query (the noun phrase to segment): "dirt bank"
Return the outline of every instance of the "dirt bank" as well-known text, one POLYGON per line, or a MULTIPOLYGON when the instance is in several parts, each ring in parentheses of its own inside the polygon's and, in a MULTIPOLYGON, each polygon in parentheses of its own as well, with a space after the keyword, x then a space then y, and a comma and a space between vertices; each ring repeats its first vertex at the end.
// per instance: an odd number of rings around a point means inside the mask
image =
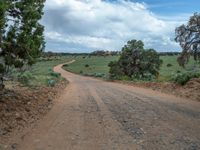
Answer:
POLYGON ((178 97, 184 98, 189 100, 198 101, 200 102, 200 78, 193 78, 195 79, 191 79, 187 84, 183 86, 173 83, 168 82, 162 83, 157 82, 139 83, 131 82, 117 81, 113 81, 115 82, 129 85, 134 86, 145 88, 149 88, 153 90, 158 91, 165 93, 174 95, 178 97))
POLYGON ((2 91, 0 91, 0 147, 9 143, 12 138, 19 134, 27 128, 32 127, 34 126, 36 122, 42 118, 52 107, 54 102, 53 101, 59 94, 62 90, 60 90, 66 87, 67 81, 62 81, 54 87, 46 87, 30 88, 14 84, 10 84, 13 85, 2 91))

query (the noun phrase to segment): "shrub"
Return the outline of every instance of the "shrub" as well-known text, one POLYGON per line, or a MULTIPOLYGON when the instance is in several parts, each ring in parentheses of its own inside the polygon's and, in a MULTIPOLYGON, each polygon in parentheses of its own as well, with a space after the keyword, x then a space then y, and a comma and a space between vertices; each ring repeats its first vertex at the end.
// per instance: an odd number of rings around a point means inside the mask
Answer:
POLYGON ((5 72, 5 68, 3 64, 0 63, 0 74, 3 74, 5 72))
POLYGON ((57 78, 61 77, 61 74, 60 73, 52 72, 51 71, 50 75, 56 78, 57 78))
POLYGON ((48 86, 54 87, 56 83, 56 81, 52 79, 47 79, 47 82, 48 86))
POLYGON ((68 64, 64 64, 63 67, 68 67, 69 65, 68 64))
POLYGON ((17 76, 19 82, 23 84, 28 85, 32 79, 34 79, 33 75, 29 72, 28 71, 23 73, 22 73, 17 76))
POLYGON ((89 66, 90 65, 86 64, 85 67, 88 68, 89 66))
POLYGON ((185 73, 180 73, 176 75, 174 79, 173 79, 175 83, 177 83, 181 85, 184 85, 193 78, 197 78, 200 77, 200 73, 198 72, 189 72, 185 73))
POLYGON ((61 77, 61 74, 59 73, 54 72, 52 69, 49 69, 49 75, 51 75, 53 77, 57 78, 61 77))
POLYGON ((105 76, 105 74, 103 73, 95 73, 94 76, 97 77, 101 78, 105 76))
POLYGON ((121 80, 127 81, 130 80, 130 77, 124 75, 124 76, 121 77, 121 80))
POLYGON ((167 67, 172 67, 174 65, 170 64, 167 64, 167 67))
POLYGON ((81 69, 79 73, 82 74, 83 74, 83 71, 81 69))

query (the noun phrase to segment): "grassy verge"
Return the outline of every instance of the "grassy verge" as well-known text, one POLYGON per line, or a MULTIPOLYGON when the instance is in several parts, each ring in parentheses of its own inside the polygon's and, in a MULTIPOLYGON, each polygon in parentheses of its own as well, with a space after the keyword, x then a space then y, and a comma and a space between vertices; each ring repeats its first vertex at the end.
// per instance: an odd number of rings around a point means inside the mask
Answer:
POLYGON ((22 73, 20 73, 15 70, 14 69, 13 73, 12 73, 14 77, 18 78, 19 81, 23 84, 27 86, 32 86, 30 87, 39 86, 47 86, 45 85, 54 86, 58 81, 62 80, 60 74, 53 72, 53 67, 59 64, 64 63, 71 60, 73 58, 69 56, 62 57, 60 57, 49 60, 41 60, 39 61, 30 68, 31 69, 22 73))

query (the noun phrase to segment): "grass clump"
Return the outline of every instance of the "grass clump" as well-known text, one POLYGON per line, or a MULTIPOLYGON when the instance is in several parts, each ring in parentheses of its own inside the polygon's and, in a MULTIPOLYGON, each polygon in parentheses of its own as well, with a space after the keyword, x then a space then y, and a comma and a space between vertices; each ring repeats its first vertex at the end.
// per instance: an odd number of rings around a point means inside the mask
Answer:
POLYGON ((35 79, 34 78, 33 74, 31 72, 27 71, 26 72, 18 74, 17 77, 18 81, 23 84, 28 86, 29 85, 30 85, 31 80, 35 79))

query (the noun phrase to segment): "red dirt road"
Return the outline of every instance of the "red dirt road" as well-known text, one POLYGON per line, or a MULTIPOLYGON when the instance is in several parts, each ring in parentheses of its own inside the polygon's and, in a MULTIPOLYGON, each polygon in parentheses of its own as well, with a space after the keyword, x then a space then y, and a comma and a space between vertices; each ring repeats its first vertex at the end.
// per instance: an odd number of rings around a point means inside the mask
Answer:
POLYGON ((63 66, 61 64, 53 69, 69 80, 69 86, 65 89, 60 89, 64 91, 60 98, 56 102, 54 107, 32 132, 25 136, 23 141, 19 145, 19 150, 132 150, 136 149, 140 150, 177 150, 181 149, 190 150, 196 150, 200 149, 200 103, 193 101, 183 100, 175 97, 150 90, 116 83, 107 82, 87 77, 84 77, 67 72, 60 68, 63 66))

